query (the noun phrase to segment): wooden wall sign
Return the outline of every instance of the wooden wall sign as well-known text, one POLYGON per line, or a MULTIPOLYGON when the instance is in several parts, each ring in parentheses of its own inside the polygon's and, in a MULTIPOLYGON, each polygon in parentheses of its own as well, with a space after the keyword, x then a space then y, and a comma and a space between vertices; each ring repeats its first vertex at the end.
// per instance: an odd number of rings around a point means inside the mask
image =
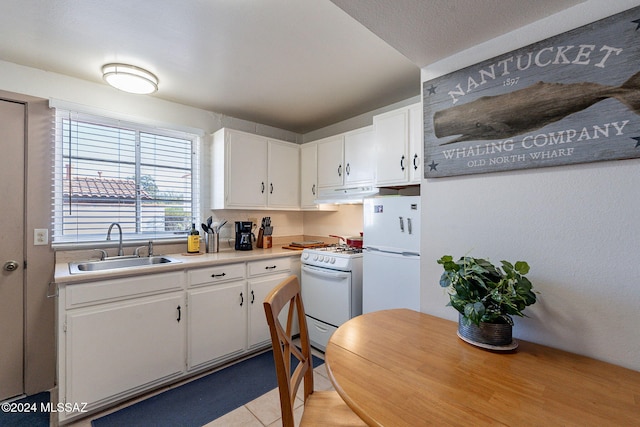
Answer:
POLYGON ((579 28, 423 83, 425 178, 429 178, 640 157, 640 6, 579 28))

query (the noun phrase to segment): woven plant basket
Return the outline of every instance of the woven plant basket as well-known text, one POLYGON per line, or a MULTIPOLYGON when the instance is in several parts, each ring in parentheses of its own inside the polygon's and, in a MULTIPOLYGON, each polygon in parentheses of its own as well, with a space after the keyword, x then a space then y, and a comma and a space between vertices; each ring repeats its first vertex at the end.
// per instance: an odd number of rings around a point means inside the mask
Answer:
POLYGON ((458 332, 460 335, 468 340, 478 343, 494 346, 504 346, 512 344, 512 326, 508 324, 480 323, 480 327, 474 324, 466 325, 463 324, 463 316, 459 312, 459 321, 458 332))

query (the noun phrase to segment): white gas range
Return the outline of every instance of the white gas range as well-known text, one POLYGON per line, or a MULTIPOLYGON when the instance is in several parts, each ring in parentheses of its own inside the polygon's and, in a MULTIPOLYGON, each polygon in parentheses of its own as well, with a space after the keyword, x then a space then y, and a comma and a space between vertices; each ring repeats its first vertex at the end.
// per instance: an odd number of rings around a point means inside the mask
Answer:
POLYGON ((305 309, 311 344, 320 350, 324 351, 331 334, 343 323, 353 317, 362 314, 362 249, 337 245, 323 248, 304 249, 301 256, 302 269, 301 278, 302 297, 305 309))

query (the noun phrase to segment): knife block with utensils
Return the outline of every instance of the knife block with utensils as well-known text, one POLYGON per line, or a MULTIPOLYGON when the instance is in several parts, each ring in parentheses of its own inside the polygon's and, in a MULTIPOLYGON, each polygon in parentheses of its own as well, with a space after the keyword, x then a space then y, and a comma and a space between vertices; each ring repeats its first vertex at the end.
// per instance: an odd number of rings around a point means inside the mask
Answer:
POLYGON ((271 225, 271 217, 264 217, 261 222, 261 226, 259 230, 256 245, 258 248, 262 248, 267 249, 272 247, 272 236, 273 228, 271 225))

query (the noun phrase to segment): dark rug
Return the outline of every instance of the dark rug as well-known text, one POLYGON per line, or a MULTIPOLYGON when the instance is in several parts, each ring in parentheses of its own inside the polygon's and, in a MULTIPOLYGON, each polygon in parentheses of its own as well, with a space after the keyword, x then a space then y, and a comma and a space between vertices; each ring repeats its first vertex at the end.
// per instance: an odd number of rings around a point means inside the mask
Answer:
MULTIPOLYGON (((152 427, 200 427, 272 390, 277 387, 277 382, 272 351, 271 350, 203 377, 157 395, 118 411, 92 421, 92 427, 130 426, 152 427)), ((325 362, 314 356, 313 361, 314 368, 325 362)))
POLYGON ((50 396, 49 392, 43 392, 30 396, 11 402, 2 403, 2 408, 0 411, 0 426, 5 427, 48 427, 50 415, 48 410, 49 406, 50 396))

